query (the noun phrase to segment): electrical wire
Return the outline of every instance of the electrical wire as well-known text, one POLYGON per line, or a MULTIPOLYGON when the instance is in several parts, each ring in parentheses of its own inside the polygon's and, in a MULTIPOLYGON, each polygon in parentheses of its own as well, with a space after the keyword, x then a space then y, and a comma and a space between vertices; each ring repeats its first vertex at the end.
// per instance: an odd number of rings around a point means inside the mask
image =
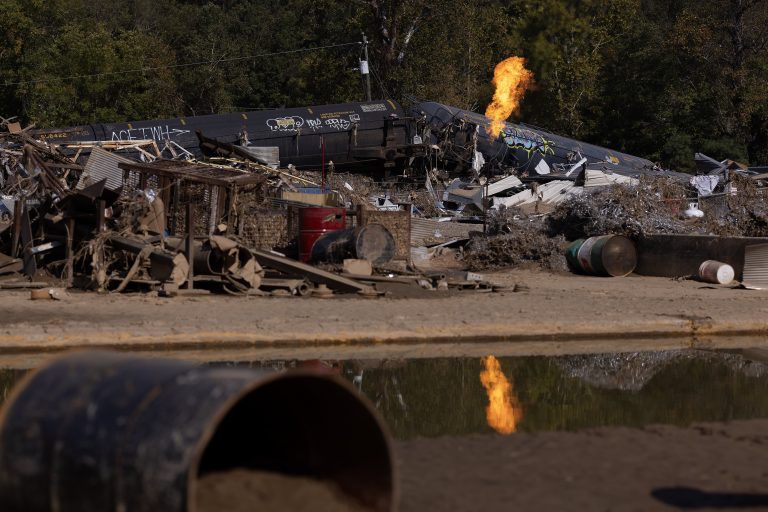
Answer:
POLYGON ((145 67, 119 71, 66 76, 43 79, 12 82, 5 82, 1 85, 5 87, 42 83, 56 82, 86 78, 94 78, 104 76, 109 76, 122 75, 167 69, 171 69, 223 63, 257 59, 257 58, 298 53, 342 47, 363 44, 360 42, 352 42, 330 45, 258 54, 247 56, 218 59, 160 66, 145 67))

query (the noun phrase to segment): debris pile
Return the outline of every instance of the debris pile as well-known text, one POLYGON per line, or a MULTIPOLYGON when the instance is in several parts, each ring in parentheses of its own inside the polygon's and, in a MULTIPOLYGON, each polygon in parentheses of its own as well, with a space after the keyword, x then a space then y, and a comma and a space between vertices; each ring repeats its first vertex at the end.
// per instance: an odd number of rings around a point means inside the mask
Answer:
POLYGON ((686 224, 681 215, 685 209, 687 190, 679 181, 664 177, 641 178, 638 185, 619 185, 591 190, 569 198, 558 206, 549 218, 549 229, 552 234, 563 234, 568 240, 602 235, 607 233, 623 235, 636 240, 643 234, 658 233, 682 233, 698 231, 697 227, 686 224))
POLYGON ((515 208, 505 208, 492 213, 488 225, 488 236, 474 236, 465 247, 464 260, 471 269, 480 270, 503 268, 531 265, 554 271, 566 271, 568 267, 563 251, 568 244, 562 235, 550 237, 547 232, 545 219, 541 216, 530 216, 515 208))
MULTIPOLYGON (((191 160, 189 153, 178 151, 176 159, 165 159, 159 150, 153 155, 142 148, 144 144, 81 143, 71 147, 35 139, 17 125, 5 121, 0 132, 0 288, 42 288, 56 286, 104 292, 155 291, 166 297, 189 292, 221 292, 237 295, 274 295, 332 297, 336 293, 352 293, 374 297, 384 294, 376 288, 399 279, 390 269, 386 277, 372 275, 374 268, 399 258, 404 270, 410 257, 410 209, 404 211, 399 197, 382 196, 371 178, 354 174, 281 169, 235 154, 217 155, 206 161, 191 160), (297 207, 313 207, 311 187, 320 182, 323 203, 339 204, 351 213, 351 224, 329 232, 321 225, 317 246, 311 263, 337 262, 339 271, 328 271, 314 264, 302 263, 272 250, 291 246, 301 228, 295 221, 297 207)), ((493 289, 482 277, 447 279, 411 271, 408 279, 399 278, 415 289, 493 289)), ((43 289, 39 296, 53 297, 43 289)))
MULTIPOLYGON (((622 235, 634 242, 649 235, 768 236, 768 211, 762 198, 767 175, 740 164, 697 155, 702 174, 694 177, 660 169, 649 161, 558 136, 545 131, 507 123, 493 136, 487 117, 439 104, 422 102, 407 120, 389 112, 389 106, 349 105, 350 122, 312 123, 313 129, 302 134, 300 116, 276 125, 268 118, 269 135, 240 133, 238 140, 224 141, 204 135, 200 129, 173 131, 191 134, 180 143, 168 140, 61 141, 45 130, 37 140, 30 129, 4 119, 0 125, 0 274, 39 282, 44 277, 64 280, 64 286, 103 291, 155 290, 170 296, 186 288, 249 295, 260 293, 329 296, 341 292, 374 296, 389 285, 410 283, 424 289, 483 288, 477 278, 473 287, 460 284, 468 279, 432 279, 444 270, 479 270, 531 265, 555 271, 565 270, 567 242, 605 235, 622 235), (347 271, 353 260, 365 260, 372 269, 363 273, 347 271), (302 212, 315 208, 317 220, 305 225, 302 212), (326 154, 343 164, 342 172, 326 154), (363 124, 368 133, 361 145, 363 124)), ((207 118, 193 123, 214 129, 207 118)))
POLYGON ((713 208, 705 212, 705 220, 709 233, 721 236, 741 236, 764 237, 768 236, 768 207, 765 201, 765 189, 759 186, 759 182, 751 177, 736 173, 732 173, 730 179, 730 192, 719 197, 726 207, 718 209, 713 208))

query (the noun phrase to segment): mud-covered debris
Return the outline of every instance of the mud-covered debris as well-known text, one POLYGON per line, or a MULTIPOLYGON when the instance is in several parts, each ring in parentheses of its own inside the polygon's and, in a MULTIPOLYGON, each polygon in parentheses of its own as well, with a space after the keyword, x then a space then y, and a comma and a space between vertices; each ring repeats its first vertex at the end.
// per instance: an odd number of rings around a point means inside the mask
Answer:
POLYGON ((710 234, 722 236, 742 236, 763 237, 768 236, 768 207, 765 203, 763 189, 759 188, 753 179, 736 173, 731 173, 731 189, 735 189, 735 193, 717 198, 726 208, 718 208, 706 209, 704 221, 710 234))
POLYGON ((642 178, 638 186, 619 185, 603 188, 572 197, 560 204, 550 216, 548 226, 551 234, 562 234, 569 240, 607 234, 620 234, 635 240, 644 234, 665 234, 688 233, 702 230, 702 226, 687 224, 680 215, 686 209, 688 192, 683 184, 670 178, 660 177, 642 178))
POLYGON ((567 243, 562 235, 551 237, 547 234, 546 226, 541 217, 530 217, 513 208, 507 208, 494 213, 490 216, 488 235, 479 235, 472 238, 465 248, 464 261, 471 270, 482 270, 515 267, 523 265, 535 265, 547 270, 564 271, 568 268, 564 253, 567 243))

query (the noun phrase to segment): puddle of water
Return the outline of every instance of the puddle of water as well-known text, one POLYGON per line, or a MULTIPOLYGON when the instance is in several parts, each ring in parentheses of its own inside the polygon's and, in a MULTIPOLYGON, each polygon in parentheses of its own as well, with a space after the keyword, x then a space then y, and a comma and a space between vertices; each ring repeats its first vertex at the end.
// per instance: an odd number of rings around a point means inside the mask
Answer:
MULTIPOLYGON (((689 425, 696 422, 759 418, 768 418, 768 364, 735 353, 694 351, 668 351, 664 352, 546 357, 417 359, 413 360, 285 361, 263 361, 248 363, 215 362, 210 364, 274 369, 280 371, 296 367, 320 367, 341 375, 372 401, 385 419, 397 439, 498 432, 503 433, 572 430, 604 426, 625 426, 636 427, 653 424, 689 425)), ((17 370, 0 370, 0 402, 6 397, 9 389, 24 373, 17 370)))

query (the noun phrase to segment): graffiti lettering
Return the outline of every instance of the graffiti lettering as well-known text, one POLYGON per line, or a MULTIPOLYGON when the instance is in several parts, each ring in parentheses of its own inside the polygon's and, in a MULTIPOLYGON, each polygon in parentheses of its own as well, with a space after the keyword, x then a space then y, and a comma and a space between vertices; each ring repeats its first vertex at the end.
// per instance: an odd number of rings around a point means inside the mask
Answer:
POLYGON ((348 130, 351 124, 351 121, 346 119, 333 118, 325 120, 325 125, 334 129, 339 130, 348 130))
POLYGON ((152 140, 161 141, 177 137, 184 134, 190 133, 190 130, 172 129, 167 125, 163 126, 158 126, 139 128, 134 128, 116 131, 111 132, 111 140, 115 141, 152 140))
POLYGON ((291 116, 279 118, 268 119, 266 123, 272 132, 277 131, 283 132, 298 131, 304 124, 304 118, 297 116, 291 116))
POLYGON ((317 118, 315 119, 310 119, 306 120, 308 127, 314 131, 318 129, 322 128, 322 120, 317 118))
POLYGON ((294 116, 270 119, 266 123, 270 130, 274 132, 278 131, 285 132, 298 131, 301 127, 305 126, 314 132, 326 128, 334 130, 342 131, 350 129, 353 123, 359 122, 360 116, 353 113, 348 113, 348 119, 341 117, 328 117, 322 114, 320 118, 309 119, 305 119, 299 116, 294 116))
POLYGON ((507 127, 502 132, 502 138, 507 146, 512 149, 525 151, 530 159, 532 153, 537 152, 542 156, 554 155, 554 150, 552 147, 553 142, 546 139, 539 134, 529 130, 517 128, 507 127))

